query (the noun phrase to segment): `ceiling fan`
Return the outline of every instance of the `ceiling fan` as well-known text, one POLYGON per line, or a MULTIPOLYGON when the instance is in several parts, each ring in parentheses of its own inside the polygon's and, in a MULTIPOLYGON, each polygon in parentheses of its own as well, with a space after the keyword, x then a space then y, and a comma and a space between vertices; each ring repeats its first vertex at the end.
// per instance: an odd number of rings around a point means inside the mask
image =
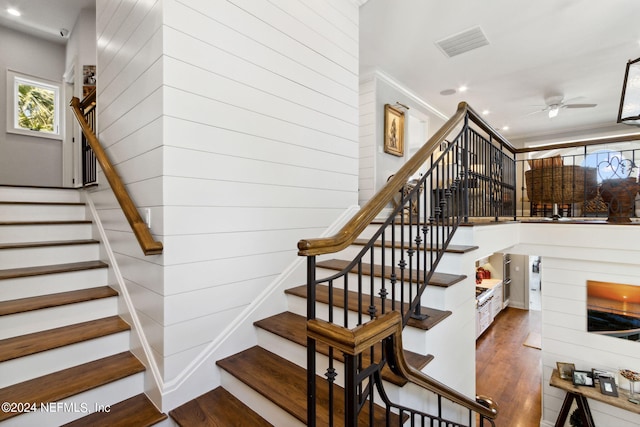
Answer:
POLYGON ((563 102, 563 95, 555 95, 546 98, 545 101, 546 105, 543 109, 536 111, 530 114, 542 112, 547 112, 549 118, 553 118, 557 116, 560 109, 569 108, 592 108, 597 106, 597 104, 589 103, 569 103, 570 101, 581 98, 580 97, 571 99, 563 102))

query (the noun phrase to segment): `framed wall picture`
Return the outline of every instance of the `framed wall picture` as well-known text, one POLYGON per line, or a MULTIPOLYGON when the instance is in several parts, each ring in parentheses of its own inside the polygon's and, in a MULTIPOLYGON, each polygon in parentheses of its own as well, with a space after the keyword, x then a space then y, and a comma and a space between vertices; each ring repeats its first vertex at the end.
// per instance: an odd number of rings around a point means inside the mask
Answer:
POLYGON ((384 113, 384 152, 397 156, 404 156, 404 112, 397 109, 386 103, 384 113))

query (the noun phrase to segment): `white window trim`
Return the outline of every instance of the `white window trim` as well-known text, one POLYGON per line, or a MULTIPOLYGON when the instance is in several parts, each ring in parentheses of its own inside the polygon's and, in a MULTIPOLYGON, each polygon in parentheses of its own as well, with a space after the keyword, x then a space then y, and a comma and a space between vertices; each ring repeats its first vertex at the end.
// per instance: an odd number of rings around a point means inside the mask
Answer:
POLYGON ((11 70, 7 70, 7 129, 7 133, 20 134, 35 137, 59 140, 63 140, 62 115, 62 103, 61 99, 62 93, 61 83, 41 78, 28 75, 11 70), (54 121, 54 132, 36 131, 22 128, 17 125, 18 116, 17 113, 17 88, 19 83, 26 83, 49 88, 55 92, 54 121))

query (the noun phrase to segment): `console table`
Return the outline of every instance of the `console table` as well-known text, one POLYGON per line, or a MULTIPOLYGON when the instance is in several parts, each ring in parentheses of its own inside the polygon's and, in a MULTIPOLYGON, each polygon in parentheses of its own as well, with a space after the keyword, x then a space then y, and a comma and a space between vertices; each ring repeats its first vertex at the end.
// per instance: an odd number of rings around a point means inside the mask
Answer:
POLYGON ((585 426, 590 427, 595 427, 588 404, 588 398, 602 402, 635 413, 640 414, 640 406, 632 403, 628 401, 629 395, 628 390, 618 388, 618 397, 609 396, 601 393, 599 386, 594 387, 584 386, 576 386, 569 380, 561 379, 556 368, 554 369, 550 381, 550 385, 566 391, 566 395, 557 420, 555 424, 556 427, 564 426, 574 400, 576 401, 579 413, 585 426))

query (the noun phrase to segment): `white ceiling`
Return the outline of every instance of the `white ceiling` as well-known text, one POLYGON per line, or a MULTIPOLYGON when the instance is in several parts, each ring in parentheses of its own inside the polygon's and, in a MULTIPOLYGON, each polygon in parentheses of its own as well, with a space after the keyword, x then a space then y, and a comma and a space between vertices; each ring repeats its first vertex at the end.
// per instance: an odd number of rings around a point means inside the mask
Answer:
POLYGON ((95 8, 95 0, 0 0, 0 25, 24 32, 59 43, 66 43, 68 35, 64 37, 60 35, 62 29, 72 30, 80 12, 84 8, 95 8), (21 12, 23 16, 15 17, 7 13, 7 8, 15 8, 21 12))
POLYGON ((360 75, 377 69, 401 84, 446 116, 454 113, 460 101, 466 101, 476 111, 489 110, 486 120, 495 128, 510 127, 500 132, 509 139, 520 144, 523 139, 532 137, 563 140, 576 130, 593 129, 588 133, 616 130, 636 133, 639 129, 616 123, 626 62, 640 56, 640 0, 445 0, 368 0, 360 9, 360 75), (436 46, 435 42, 477 26, 481 28, 490 42, 486 46, 449 58, 436 46), (545 107, 545 98, 558 93, 573 103, 596 103, 597 108, 561 109, 557 117, 550 119, 546 113, 530 114, 545 107), (468 92, 445 96, 439 93, 447 89, 456 89, 461 85, 468 86, 468 92))
MULTIPOLYGON (((525 138, 561 140, 571 134, 588 129, 592 133, 605 133, 616 130, 630 133, 640 130, 616 123, 625 64, 629 60, 640 56, 640 0, 367 0, 360 8, 360 70, 362 75, 376 69, 404 86, 444 115, 451 116, 460 101, 467 101, 476 111, 489 110, 486 120, 517 144, 525 138), (448 59, 434 42, 477 26, 482 29, 490 43, 485 46, 448 59), (598 107, 585 109, 562 109, 556 118, 550 120, 546 113, 531 114, 544 107, 546 96, 562 94, 565 100, 576 103, 595 103, 598 107), (456 89, 463 84, 468 86, 468 92, 445 96, 439 92, 449 89, 456 89), (510 130, 502 129, 507 124, 510 130)), ((22 30, 58 42, 67 41, 59 35, 62 28, 72 30, 81 8, 95 7, 95 0, 0 0, 0 25, 22 30), (17 7, 23 14, 21 18, 10 17, 6 12, 7 7, 17 7)))

